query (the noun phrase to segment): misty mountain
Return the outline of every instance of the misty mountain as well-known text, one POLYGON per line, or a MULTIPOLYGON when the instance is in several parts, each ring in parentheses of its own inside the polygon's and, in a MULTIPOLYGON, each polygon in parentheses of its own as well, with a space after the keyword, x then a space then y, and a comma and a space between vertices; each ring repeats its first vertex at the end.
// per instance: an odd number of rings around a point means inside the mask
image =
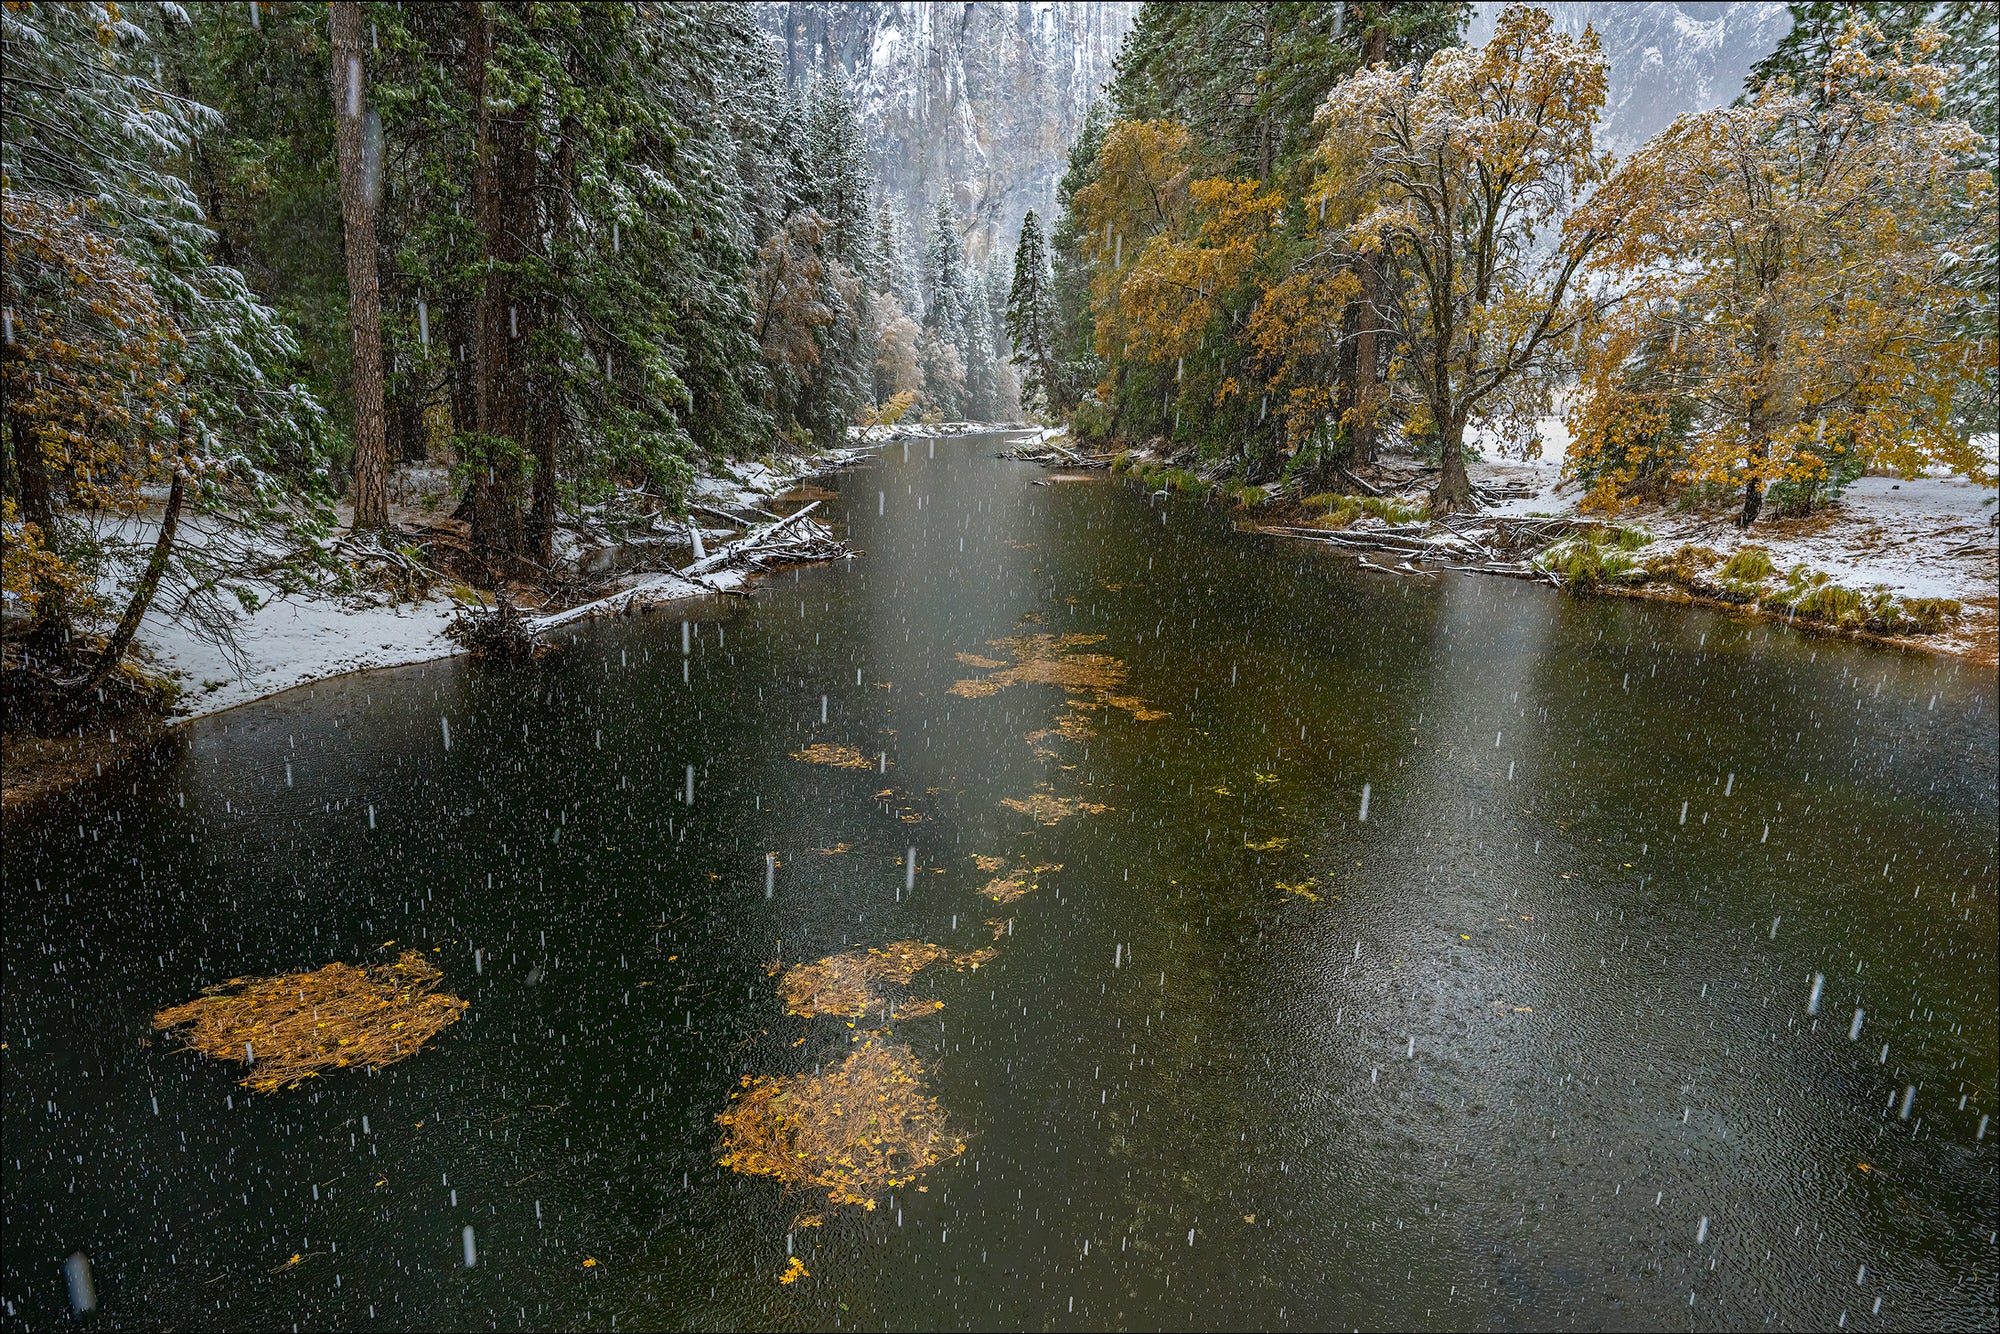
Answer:
POLYGON ((867 128, 870 160, 885 195, 913 230, 941 191, 949 191, 960 216, 968 220, 967 257, 981 263, 989 254, 1010 252, 1022 213, 1032 208, 1051 218, 1066 152, 1092 98, 1111 75, 1113 58, 1140 5, 1097 0, 1073 3, 832 3, 822 0, 754 4, 759 24, 776 42, 792 82, 836 73, 845 81, 860 123, 867 128))

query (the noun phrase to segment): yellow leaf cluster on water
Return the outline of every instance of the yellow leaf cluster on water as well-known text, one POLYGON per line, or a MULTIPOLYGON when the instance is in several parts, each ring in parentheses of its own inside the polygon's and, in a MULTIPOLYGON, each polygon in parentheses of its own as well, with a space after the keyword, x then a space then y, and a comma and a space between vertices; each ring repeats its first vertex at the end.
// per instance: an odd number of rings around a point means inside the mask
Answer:
POLYGON ((991 872, 1000 869, 1005 863, 1004 857, 973 854, 972 858, 980 871, 985 872, 991 872))
POLYGON ((1321 898, 1313 891, 1318 882, 1317 877, 1309 877, 1303 881, 1296 883, 1276 882, 1276 887, 1289 895, 1302 898, 1310 902, 1319 903, 1321 898))
POLYGON ((238 1083, 259 1091, 294 1086, 328 1068, 387 1065, 410 1056, 469 1007, 465 1000, 436 990, 443 977, 437 968, 418 951, 405 951, 394 964, 361 967, 335 962, 317 970, 257 978, 236 978, 205 990, 201 998, 157 1011, 152 1024, 159 1030, 183 1028, 182 1046, 220 1059, 250 1062, 250 1070, 238 1083))
POLYGON ((810 1273, 796 1255, 789 1259, 787 1267, 784 1272, 779 1275, 778 1280, 780 1284, 788 1285, 795 1282, 802 1277, 809 1277, 810 1273))
POLYGON ((741 1096, 716 1118, 725 1131, 720 1165, 742 1174, 773 1176, 790 1187, 824 1188, 830 1202, 873 1208, 875 1194, 905 1185, 920 1172, 965 1151, 964 1142, 951 1132, 936 1100, 925 1093, 922 1066, 907 1045, 870 1040, 822 1075, 745 1078, 741 1096))
POLYGON ((1070 816, 1080 813, 1096 814, 1111 810, 1109 806, 1071 798, 1059 797, 1052 794, 1037 792, 1024 799, 1003 798, 1000 804, 1018 812, 1030 815, 1040 824, 1053 825, 1070 816))
POLYGON ((1262 842, 1256 843, 1245 842, 1245 849, 1255 852, 1265 852, 1281 850, 1287 846, 1290 841, 1288 837, 1276 836, 1262 842))
MULTIPOLYGON (((888 1003, 878 990, 884 983, 907 987, 917 972, 933 963, 946 962, 960 969, 976 968, 994 957, 991 948, 960 952, 926 941, 908 940, 893 943, 882 949, 852 950, 786 969, 777 986, 788 1013, 804 1017, 827 1016, 859 1017, 888 1003)), ((900 1019, 940 1009, 942 1004, 932 1003, 927 1011, 918 1003, 911 1003, 891 1015, 900 1019)))
POLYGON ((1060 864, 1042 864, 1029 868, 1021 868, 1004 876, 996 877, 988 883, 982 893, 999 903, 1012 903, 1038 887, 1038 878, 1041 873, 1062 869, 1060 864))
MULTIPOLYGON (((1007 687, 1026 683, 1058 686, 1076 698, 1071 702, 1082 707, 1106 706, 1124 711, 1143 722, 1166 717, 1166 712, 1152 708, 1137 696, 1119 693, 1126 681, 1125 663, 1112 655, 1075 651, 1103 642, 1105 635, 1084 633, 1056 634, 1035 633, 988 641, 1009 654, 1007 662, 961 653, 957 655, 959 662, 991 671, 989 676, 956 681, 947 692, 962 698, 988 697, 1007 687)), ((1065 737, 1091 735, 1080 716, 1074 723, 1064 722, 1058 725, 1065 737)))
POLYGON ((815 743, 798 752, 792 752, 791 758, 833 767, 856 769, 872 769, 877 767, 877 762, 869 759, 853 746, 828 743, 815 743))

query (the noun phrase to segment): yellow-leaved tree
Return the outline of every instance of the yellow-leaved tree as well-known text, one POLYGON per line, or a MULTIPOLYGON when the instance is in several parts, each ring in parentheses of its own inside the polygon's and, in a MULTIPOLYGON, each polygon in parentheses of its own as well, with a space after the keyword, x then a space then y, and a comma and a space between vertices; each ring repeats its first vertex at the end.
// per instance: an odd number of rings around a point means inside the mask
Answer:
POLYGON ((1432 512, 1447 513, 1471 504, 1462 446, 1469 421, 1491 422, 1533 449, 1533 423, 1547 411, 1553 382, 1565 369, 1574 334, 1596 308, 1579 281, 1580 267, 1604 237, 1596 227, 1564 221, 1578 198, 1607 174, 1610 159, 1594 150, 1594 127, 1605 97, 1606 65, 1590 29, 1579 38, 1557 33, 1546 12, 1516 4, 1503 12, 1486 47, 1443 49, 1420 70, 1373 67, 1333 89, 1322 112, 1321 180, 1314 193, 1351 193, 1371 202, 1346 231, 1349 248, 1377 258, 1385 277, 1373 314, 1395 343, 1400 374, 1390 376, 1392 389, 1409 397, 1407 422, 1413 434, 1430 438, 1442 457, 1432 512))
POLYGON ((1187 160, 1193 142, 1187 128, 1171 121, 1117 121, 1107 130, 1095 179, 1076 193, 1073 206, 1094 259, 1091 269, 1091 300, 1095 313, 1095 346, 1099 357, 1116 367, 1143 332, 1133 326, 1131 309, 1120 299, 1124 284, 1152 237, 1175 229, 1186 211, 1191 173, 1187 160))
POLYGON ((1836 44, 1814 88, 1776 79, 1746 104, 1681 117, 1642 148, 1578 213, 1577 227, 1616 233, 1592 267, 1622 295, 1587 346, 1569 422, 1575 442, 1568 467, 1594 485, 1590 500, 1606 508, 1651 479, 1724 484, 1742 489, 1741 525, 1755 521, 1770 485, 1784 484, 1806 499, 1873 464, 1912 473, 1935 463, 1975 473, 1980 459, 1951 414, 1954 391, 1994 361, 1992 321, 1964 318, 1982 300, 1976 254, 1995 245, 1993 179, 1970 160, 1979 137, 1941 109, 1952 71, 1937 61, 1944 33, 1933 27, 1883 54, 1881 33, 1861 22, 1836 44))
POLYGON ((1280 194, 1254 179, 1196 178, 1193 145, 1188 130, 1177 123, 1120 121, 1110 127, 1100 154, 1098 175, 1075 196, 1077 216, 1088 231, 1096 260, 1092 268, 1096 350, 1106 363, 1121 370, 1137 360, 1159 367, 1157 383, 1179 385, 1197 357, 1206 358, 1191 384, 1217 407, 1246 388, 1225 360, 1229 335, 1244 324, 1270 281, 1264 273, 1285 201, 1280 194))

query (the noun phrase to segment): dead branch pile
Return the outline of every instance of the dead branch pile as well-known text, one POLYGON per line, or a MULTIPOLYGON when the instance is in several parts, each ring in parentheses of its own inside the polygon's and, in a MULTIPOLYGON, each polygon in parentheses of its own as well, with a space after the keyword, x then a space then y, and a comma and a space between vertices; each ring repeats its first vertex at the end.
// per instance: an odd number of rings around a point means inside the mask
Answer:
POLYGON ((334 963, 317 970, 259 978, 236 978, 204 990, 201 998, 157 1011, 153 1023, 157 1030, 183 1028, 182 1047, 251 1066, 239 1084, 263 1092, 293 1086, 331 1067, 388 1065, 411 1055, 468 1009, 466 1000, 436 990, 443 976, 420 952, 406 950, 394 964, 363 967, 334 963))
POLYGON ((922 1067, 909 1047, 871 1037, 825 1075, 743 1078, 733 1106, 716 1117, 725 1134, 719 1165, 740 1173, 775 1177, 790 1187, 823 1187, 830 1202, 875 1208, 874 1195, 903 1186, 922 1171, 965 1151, 965 1143, 950 1131, 938 1102, 924 1092, 922 1067))
POLYGON ((433 566, 427 549, 427 535, 413 533, 405 535, 367 533, 359 534, 342 534, 331 545, 331 552, 354 571, 356 581, 363 586, 387 593, 396 601, 415 601, 427 597, 442 573, 433 566))
POLYGON ((1053 439, 1029 439, 1000 453, 999 457, 1011 460, 1032 462, 1050 466, 1082 468, 1108 468, 1113 456, 1083 454, 1053 439))
POLYGON ((754 528, 738 540, 678 570, 649 579, 608 596, 534 621, 534 629, 545 630, 593 615, 627 611, 649 600, 717 590, 709 577, 730 565, 765 571, 779 565, 837 559, 852 553, 827 527, 808 517, 822 502, 814 501, 785 518, 754 528))
POLYGON ((442 633, 476 657, 491 660, 528 660, 548 652, 553 646, 536 632, 534 621, 524 616, 504 597, 493 607, 460 607, 442 633))

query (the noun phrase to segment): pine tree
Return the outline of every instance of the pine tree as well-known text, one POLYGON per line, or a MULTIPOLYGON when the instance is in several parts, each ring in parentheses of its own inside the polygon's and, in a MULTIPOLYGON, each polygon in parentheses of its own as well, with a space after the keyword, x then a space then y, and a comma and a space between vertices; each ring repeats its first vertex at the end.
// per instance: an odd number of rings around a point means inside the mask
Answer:
POLYGON ((1005 314, 1006 329, 1014 350, 1012 363, 1024 369, 1021 387, 1023 403, 1042 412, 1051 409, 1056 384, 1054 311, 1051 287, 1053 277, 1040 220, 1032 209, 1023 218, 1005 314))
POLYGON ((1216 174, 1270 179, 1312 146, 1314 116, 1330 85, 1368 63, 1408 64, 1456 42, 1472 12, 1470 3, 1379 0, 1368 3, 1326 3, 1315 0, 1145 3, 1118 57, 1110 96, 1121 119, 1172 119, 1190 127, 1216 174))
POLYGON ((927 400, 932 408, 948 417, 959 417, 969 410, 973 358, 969 353, 968 324, 969 294, 962 243, 957 220, 948 196, 940 195, 934 205, 924 253, 924 356, 927 400))
POLYGON ((1092 261, 1074 203, 1078 193, 1097 179, 1101 152, 1111 119, 1106 103, 1100 99, 1091 103, 1068 158, 1065 173, 1057 187, 1061 210, 1050 239, 1051 260, 1052 354, 1057 373, 1048 391, 1056 411, 1073 411, 1104 377, 1108 369, 1096 354, 1091 282, 1092 261))
POLYGON ((351 335, 354 352, 355 446, 353 496, 353 526, 356 531, 386 527, 387 506, 380 293, 377 277, 375 202, 370 186, 371 174, 378 183, 381 171, 379 129, 375 144, 376 159, 371 166, 364 143, 366 78, 362 50, 362 6, 355 0, 337 0, 329 6, 329 26, 332 38, 331 93, 337 136, 341 204, 344 221, 351 335))
POLYGON ((87 680, 102 680, 157 597, 196 634, 227 640, 240 598, 254 606, 252 570, 267 583, 311 576, 310 543, 331 517, 306 480, 322 462, 327 424, 318 403, 287 369, 298 348, 275 313, 253 296, 239 271, 212 258, 216 238, 188 181, 173 172, 219 124, 214 110, 159 86, 156 65, 142 53, 177 11, 42 3, 9 5, 0 18, 0 175, 4 177, 6 348, 5 586, 35 608, 34 658, 52 669, 79 655, 71 631, 125 605, 87 680), (170 482, 167 518, 156 538, 138 546, 104 542, 87 531, 92 516, 138 509, 142 485, 170 482), (175 519, 183 502, 215 519, 203 544, 175 542, 175 519), (100 305, 79 305, 76 293, 102 283, 100 305))

